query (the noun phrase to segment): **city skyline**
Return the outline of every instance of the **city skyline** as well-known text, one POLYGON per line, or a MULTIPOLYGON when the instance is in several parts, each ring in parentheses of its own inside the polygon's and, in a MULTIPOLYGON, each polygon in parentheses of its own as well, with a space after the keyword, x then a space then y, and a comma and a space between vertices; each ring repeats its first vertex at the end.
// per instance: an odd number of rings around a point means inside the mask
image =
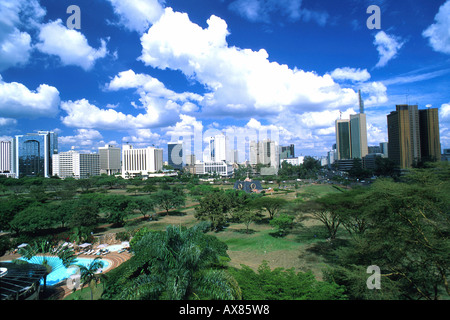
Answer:
POLYGON ((277 131, 279 146, 295 145, 295 155, 325 156, 336 142, 335 121, 340 118, 348 119, 359 111, 359 89, 362 96, 367 125, 368 146, 388 141, 386 116, 400 104, 418 105, 420 109, 439 108, 441 148, 450 148, 450 36, 450 0, 427 2, 413 1, 405 4, 382 0, 364 1, 347 0, 335 4, 328 1, 263 1, 257 0, 169 1, 145 0, 127 1, 77 1, 80 11, 80 29, 68 29, 69 8, 71 1, 21 0, 8 6, 0 0, 0 117, 0 140, 41 130, 58 132, 60 152, 69 151, 73 145, 79 152, 98 152, 98 148, 107 145, 121 146, 128 143, 138 148, 154 145, 163 149, 167 160, 167 144, 197 130, 205 137, 221 132, 277 131), (365 10, 371 5, 378 5, 381 10, 381 29, 368 29, 366 22, 370 16, 365 10))

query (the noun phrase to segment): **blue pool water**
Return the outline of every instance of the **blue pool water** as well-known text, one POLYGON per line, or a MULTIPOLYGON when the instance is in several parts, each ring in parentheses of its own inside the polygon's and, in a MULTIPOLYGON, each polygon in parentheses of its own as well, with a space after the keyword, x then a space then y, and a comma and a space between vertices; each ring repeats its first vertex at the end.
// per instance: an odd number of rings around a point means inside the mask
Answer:
POLYGON ((112 252, 118 251, 124 248, 123 247, 122 245, 110 245, 105 248, 112 252))
MULTIPOLYGON (((66 279, 77 271, 77 268, 74 266, 69 266, 69 268, 65 268, 63 264, 61 259, 55 256, 35 256, 28 260, 24 258, 18 258, 24 260, 30 262, 28 263, 42 264, 43 260, 46 259, 49 265, 52 266, 52 271, 47 277, 47 285, 51 286, 56 284, 66 279)), ((78 265, 89 266, 94 259, 84 258, 77 258, 73 264, 78 265)), ((100 261, 103 263, 102 272, 109 268, 110 264, 108 260, 101 259, 100 261)), ((42 286, 45 280, 41 279, 41 284, 42 286)))

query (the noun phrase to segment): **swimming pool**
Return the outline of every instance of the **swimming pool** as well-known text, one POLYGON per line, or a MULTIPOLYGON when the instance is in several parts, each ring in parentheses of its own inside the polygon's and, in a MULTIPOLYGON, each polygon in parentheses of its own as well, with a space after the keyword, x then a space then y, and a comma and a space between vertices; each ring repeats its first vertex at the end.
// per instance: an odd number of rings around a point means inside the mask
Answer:
MULTIPOLYGON (((52 267, 52 271, 47 277, 47 285, 51 286, 56 284, 66 279, 77 271, 77 266, 69 266, 69 268, 65 268, 60 258, 55 256, 35 256, 28 260, 22 257, 18 259, 28 261, 29 263, 42 264, 45 258, 48 264, 52 267)), ((78 265, 89 266, 94 259, 84 258, 77 258, 73 263, 73 265, 78 265)), ((104 259, 99 260, 103 263, 103 267, 101 269, 101 273, 108 269, 111 265, 109 260, 104 259)), ((44 285, 44 280, 41 278, 41 285, 44 285)))
POLYGON ((106 249, 107 249, 112 252, 115 252, 120 250, 123 249, 123 246, 120 244, 116 245, 110 245, 105 248, 106 249))

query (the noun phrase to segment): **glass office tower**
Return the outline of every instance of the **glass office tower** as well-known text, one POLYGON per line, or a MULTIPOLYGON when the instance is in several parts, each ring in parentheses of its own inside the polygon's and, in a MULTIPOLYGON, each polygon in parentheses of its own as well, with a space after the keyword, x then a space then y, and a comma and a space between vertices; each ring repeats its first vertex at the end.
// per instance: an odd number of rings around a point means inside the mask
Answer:
POLYGON ((15 173, 17 178, 28 176, 33 176, 50 177, 52 174, 52 156, 58 153, 58 140, 56 132, 43 131, 39 131, 36 133, 31 133, 24 135, 19 135, 14 138, 14 161, 15 173))
POLYGON ((168 164, 173 167, 173 168, 178 170, 182 170, 184 165, 183 148, 183 143, 181 142, 169 142, 168 145, 168 164))
POLYGON ((351 145, 350 124, 350 120, 336 120, 336 137, 337 155, 337 159, 340 160, 351 159, 351 145))

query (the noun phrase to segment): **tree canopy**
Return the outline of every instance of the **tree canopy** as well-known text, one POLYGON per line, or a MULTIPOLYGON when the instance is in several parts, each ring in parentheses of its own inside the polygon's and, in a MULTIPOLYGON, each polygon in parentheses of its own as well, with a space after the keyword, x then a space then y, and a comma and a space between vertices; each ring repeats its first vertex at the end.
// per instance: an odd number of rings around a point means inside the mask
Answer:
POLYGON ((133 245, 134 256, 120 267, 113 271, 108 281, 104 296, 105 299, 162 300, 182 300, 195 298, 200 299, 241 299, 241 290, 233 277, 220 267, 220 256, 226 256, 226 246, 214 237, 204 234, 209 228, 208 224, 202 223, 188 229, 183 227, 169 226, 163 232, 149 232, 143 235, 140 240, 133 245))

